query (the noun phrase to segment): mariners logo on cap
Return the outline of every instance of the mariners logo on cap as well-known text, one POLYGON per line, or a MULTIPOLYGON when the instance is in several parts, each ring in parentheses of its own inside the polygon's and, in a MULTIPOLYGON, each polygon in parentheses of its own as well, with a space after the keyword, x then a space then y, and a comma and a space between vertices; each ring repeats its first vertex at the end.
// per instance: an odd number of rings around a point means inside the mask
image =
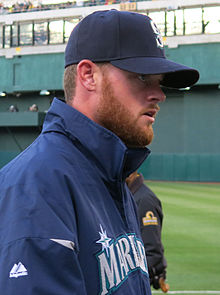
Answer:
POLYGON ((156 25, 153 21, 154 20, 150 19, 150 23, 152 28, 155 35, 156 40, 157 44, 157 47, 163 48, 164 47, 163 42, 162 36, 159 30, 156 25))

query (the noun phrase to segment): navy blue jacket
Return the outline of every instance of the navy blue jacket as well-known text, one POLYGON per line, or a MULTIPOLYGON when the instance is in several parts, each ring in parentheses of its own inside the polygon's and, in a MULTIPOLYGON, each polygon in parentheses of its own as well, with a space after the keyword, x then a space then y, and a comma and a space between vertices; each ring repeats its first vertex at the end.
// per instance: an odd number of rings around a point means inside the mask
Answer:
POLYGON ((21 154, 0 170, 0 294, 9 295, 94 295, 99 294, 142 295, 151 294, 144 247, 139 230, 135 205, 132 197, 124 181, 129 174, 138 168, 145 159, 149 152, 147 148, 133 149, 128 149, 116 135, 95 123, 81 113, 59 100, 55 99, 46 116, 42 132, 36 140, 21 154))

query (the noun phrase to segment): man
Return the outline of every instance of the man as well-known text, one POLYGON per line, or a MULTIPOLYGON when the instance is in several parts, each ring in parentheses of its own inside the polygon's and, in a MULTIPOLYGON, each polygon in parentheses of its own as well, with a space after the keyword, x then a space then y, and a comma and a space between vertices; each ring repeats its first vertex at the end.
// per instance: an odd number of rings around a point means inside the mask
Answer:
POLYGON ((150 284, 156 289, 161 288, 165 293, 169 290, 169 286, 166 282, 166 273, 167 263, 164 254, 164 249, 161 238, 162 225, 163 219, 163 214, 161 202, 154 193, 144 182, 143 175, 135 171, 125 180, 129 188, 133 195, 135 201, 137 205, 138 214, 140 223, 141 233, 144 244, 147 260, 150 279, 150 284))
POLYGON ((152 21, 147 17, 139 14, 113 10, 96 12, 84 18, 74 29, 69 39, 65 53, 65 62, 64 87, 66 103, 55 99, 46 116, 42 132, 32 145, 1 170, 1 188, 0 211, 1 220, 0 243, 0 294, 74 295, 94 295, 99 294, 142 295, 150 294, 149 278, 143 243, 141 238, 133 199, 125 183, 125 178, 139 167, 150 152, 145 146, 150 143, 153 137, 152 125, 159 108, 157 104, 165 100, 165 96, 159 85, 174 87, 185 87, 194 84, 198 79, 199 75, 197 71, 172 62, 165 58, 159 33, 152 21))

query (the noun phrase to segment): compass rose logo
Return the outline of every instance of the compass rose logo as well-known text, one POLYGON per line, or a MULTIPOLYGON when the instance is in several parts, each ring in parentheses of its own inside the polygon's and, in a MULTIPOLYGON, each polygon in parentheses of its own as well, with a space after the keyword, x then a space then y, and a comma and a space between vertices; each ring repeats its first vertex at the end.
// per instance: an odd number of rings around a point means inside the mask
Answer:
POLYGON ((104 231, 100 223, 100 226, 101 232, 99 232, 100 236, 100 239, 95 243, 100 243, 102 246, 102 251, 106 251, 108 258, 109 256, 109 249, 110 245, 109 244, 111 240, 111 238, 108 238, 106 232, 107 231, 104 231))

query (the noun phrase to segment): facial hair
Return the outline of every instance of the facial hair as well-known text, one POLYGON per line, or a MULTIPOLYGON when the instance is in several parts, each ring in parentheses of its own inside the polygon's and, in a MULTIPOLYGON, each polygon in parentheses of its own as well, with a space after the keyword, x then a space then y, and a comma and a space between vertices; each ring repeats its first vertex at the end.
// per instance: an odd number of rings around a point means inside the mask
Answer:
POLYGON ((126 146, 135 148, 136 147, 144 147, 150 144, 153 139, 154 134, 151 122, 143 127, 138 126, 137 122, 139 118, 135 118, 131 111, 124 105, 120 102, 120 98, 115 95, 112 87, 105 74, 105 79, 103 79, 102 86, 102 92, 96 114, 97 122, 104 127, 108 129, 118 136, 122 140, 126 146))

